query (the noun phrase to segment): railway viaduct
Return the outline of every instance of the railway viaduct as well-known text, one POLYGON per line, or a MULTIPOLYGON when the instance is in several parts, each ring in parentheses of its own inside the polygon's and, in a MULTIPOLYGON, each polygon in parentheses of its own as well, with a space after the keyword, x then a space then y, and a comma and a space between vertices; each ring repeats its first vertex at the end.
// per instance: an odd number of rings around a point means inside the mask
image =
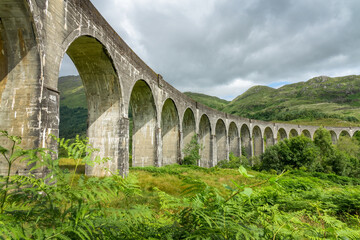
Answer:
MULTIPOLYGON (((57 145, 48 134, 59 135, 59 109, 60 93, 58 89, 59 68, 66 52, 74 63, 81 77, 86 93, 88 108, 88 129, 87 134, 92 145, 100 150, 99 155, 113 159, 102 166, 86 167, 86 174, 91 175, 104 176, 104 166, 125 176, 129 168, 129 108, 134 122, 132 149, 132 166, 161 166, 179 162, 182 157, 182 149, 196 133, 203 147, 200 165, 206 167, 214 166, 220 160, 228 158, 229 152, 239 155, 242 147, 250 156, 261 154, 265 148, 284 138, 302 134, 312 138, 318 127, 273 123, 243 118, 223 113, 209 108, 188 98, 169 84, 142 61, 118 35, 104 19, 89 0, 0 0, 0 129, 9 131, 12 135, 22 136, 24 148, 42 147, 57 150, 57 145)), ((334 142, 342 133, 352 136, 359 128, 330 128, 334 142)), ((23 164, 18 164, 12 174, 25 174, 29 169, 23 164)), ((7 172, 5 159, 0 158, 0 174, 7 172)), ((0 139, 0 145, 7 145, 6 139, 0 139)))

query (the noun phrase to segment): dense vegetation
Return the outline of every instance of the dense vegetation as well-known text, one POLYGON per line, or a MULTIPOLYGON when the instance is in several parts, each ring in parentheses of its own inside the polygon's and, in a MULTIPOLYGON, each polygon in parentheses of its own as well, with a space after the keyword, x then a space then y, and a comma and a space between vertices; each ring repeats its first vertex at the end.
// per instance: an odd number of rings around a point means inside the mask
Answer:
MULTIPOLYGON (((189 165, 179 166, 132 168, 129 177, 121 178, 115 173, 110 173, 107 178, 86 177, 59 167, 59 160, 53 161, 46 149, 27 150, 17 147, 22 140, 18 137, 8 136, 6 132, 0 133, 14 144, 10 149, 0 148, 0 152, 8 161, 10 167, 23 156, 35 170, 45 166, 51 171, 45 178, 37 178, 33 175, 25 176, 5 176, 1 181, 0 212, 0 239, 359 239, 360 233, 359 213, 360 209, 360 179, 331 174, 305 172, 301 170, 289 170, 280 174, 252 171, 240 166, 237 170, 214 168, 207 169, 189 165)), ((84 163, 95 164, 107 160, 96 158, 93 163, 91 156, 96 150, 77 137, 74 143, 59 140, 60 145, 69 152, 69 159, 76 168, 84 163)))

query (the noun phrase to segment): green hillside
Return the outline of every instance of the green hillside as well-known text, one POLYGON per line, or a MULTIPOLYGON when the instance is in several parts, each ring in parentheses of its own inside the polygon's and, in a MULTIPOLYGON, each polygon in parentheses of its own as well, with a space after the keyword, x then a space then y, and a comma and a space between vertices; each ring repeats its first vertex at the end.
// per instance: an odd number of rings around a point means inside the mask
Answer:
POLYGON ((313 78, 306 82, 301 82, 284 86, 278 89, 262 86, 256 86, 251 88, 246 92, 233 100, 222 110, 232 114, 251 118, 270 121, 288 121, 296 123, 302 123, 318 125, 358 126, 360 118, 360 76, 349 76, 333 78, 321 76, 313 78))
POLYGON ((188 92, 184 92, 184 94, 196 101, 201 103, 207 106, 217 110, 222 111, 226 105, 228 105, 230 102, 219 98, 214 96, 211 96, 199 93, 188 92))

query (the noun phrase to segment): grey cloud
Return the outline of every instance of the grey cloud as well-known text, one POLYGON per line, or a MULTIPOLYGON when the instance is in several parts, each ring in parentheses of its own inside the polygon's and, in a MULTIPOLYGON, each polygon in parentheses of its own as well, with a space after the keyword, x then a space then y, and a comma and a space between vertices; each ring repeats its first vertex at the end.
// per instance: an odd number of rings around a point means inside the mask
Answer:
POLYGON ((293 82, 306 80, 316 75, 337 75, 345 73, 359 74, 360 53, 358 41, 360 34, 360 29, 357 25, 360 21, 357 11, 360 7, 360 2, 355 0, 254 0, 250 1, 242 0, 199 0, 195 1, 133 0, 92 0, 94 4, 120 35, 148 65, 164 76, 166 80, 181 90, 200 90, 206 84, 208 91, 213 92, 218 87, 232 84, 239 87, 233 90, 235 95, 239 94, 249 87, 249 82, 256 84, 267 84, 284 81, 293 82), (242 87, 239 81, 235 84, 236 79, 243 79, 247 84, 242 87))

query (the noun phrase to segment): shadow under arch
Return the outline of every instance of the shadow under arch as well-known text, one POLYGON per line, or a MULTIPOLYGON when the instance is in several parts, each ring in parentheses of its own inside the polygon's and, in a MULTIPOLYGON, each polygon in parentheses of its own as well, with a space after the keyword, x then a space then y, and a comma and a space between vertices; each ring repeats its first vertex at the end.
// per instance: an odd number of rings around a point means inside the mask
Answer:
POLYGON ((104 168, 105 167, 113 171, 119 170, 119 165, 122 164, 120 159, 122 147, 119 136, 121 135, 121 108, 121 91, 119 79, 111 58, 107 50, 103 44, 95 38, 90 36, 85 35, 77 38, 70 44, 66 52, 74 64, 78 71, 84 87, 88 109, 87 134, 90 144, 95 147, 100 149, 100 157, 109 157, 113 160, 99 166, 86 166, 86 174, 91 175, 102 176, 106 174, 104 168))
POLYGON ((254 156, 260 156, 263 152, 263 140, 261 130, 259 126, 254 126, 252 133, 253 142, 254 156))
POLYGON ((129 107, 129 113, 131 109, 131 112, 133 121, 132 140, 132 166, 139 167, 150 166, 154 166, 157 164, 156 160, 156 130, 157 114, 156 107, 152 91, 149 85, 143 80, 138 80, 133 86, 130 98, 129 107))
POLYGON ((278 142, 288 138, 287 135, 287 134, 284 128, 281 128, 278 130, 277 137, 278 142))
POLYGON ((229 144, 229 151, 235 155, 235 156, 239 157, 241 154, 239 146, 240 146, 239 141, 239 133, 238 128, 234 122, 231 122, 229 126, 228 134, 229 144))
POLYGON ((228 159, 227 158, 227 144, 226 127, 224 121, 221 119, 219 119, 216 123, 215 131, 216 141, 216 148, 217 156, 215 164, 216 165, 219 161, 228 159))
POLYGON ((183 148, 187 146, 191 141, 194 136, 195 136, 197 140, 196 131, 196 126, 195 117, 193 112, 191 108, 187 108, 184 113, 182 121, 182 132, 183 144, 183 148))
POLYGON ((240 131, 241 141, 241 151, 242 155, 244 155, 249 158, 252 157, 252 148, 251 137, 249 127, 245 124, 243 124, 240 131))
POLYGON ((264 139, 265 147, 269 147, 274 145, 275 143, 274 135, 272 129, 270 127, 266 127, 264 133, 264 139))
POLYGON ((162 147, 162 165, 167 165, 172 164, 179 163, 180 157, 180 133, 179 118, 178 111, 174 102, 170 97, 164 103, 162 108, 161 117, 161 125, 162 147))
POLYGON ((351 137, 349 132, 345 130, 341 131, 341 133, 339 135, 339 137, 349 137, 350 138, 351 137))
POLYGON ((289 138, 296 137, 299 135, 297 130, 293 129, 291 129, 289 134, 289 138))
POLYGON ((311 139, 312 139, 311 134, 309 130, 306 129, 302 131, 302 135, 303 135, 311 139))
POLYGON ((199 142, 202 147, 201 153, 201 157, 200 161, 199 166, 204 167, 211 167, 212 163, 211 162, 212 157, 211 140, 211 126, 210 121, 207 115, 203 114, 200 120, 199 125, 199 142))

